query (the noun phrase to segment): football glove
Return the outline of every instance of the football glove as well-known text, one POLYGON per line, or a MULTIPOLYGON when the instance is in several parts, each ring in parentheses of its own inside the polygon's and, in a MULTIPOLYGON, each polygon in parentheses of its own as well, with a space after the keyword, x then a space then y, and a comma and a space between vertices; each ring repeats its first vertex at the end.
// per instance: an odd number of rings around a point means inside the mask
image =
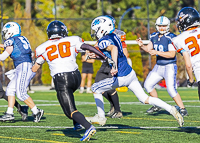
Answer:
POLYGON ((112 65, 113 68, 116 69, 116 65, 114 61, 112 59, 108 58, 106 58, 106 62, 111 65, 112 65))
POLYGON ((192 81, 194 82, 190 82, 188 78, 187 83, 187 85, 192 86, 194 84, 195 80, 192 81))

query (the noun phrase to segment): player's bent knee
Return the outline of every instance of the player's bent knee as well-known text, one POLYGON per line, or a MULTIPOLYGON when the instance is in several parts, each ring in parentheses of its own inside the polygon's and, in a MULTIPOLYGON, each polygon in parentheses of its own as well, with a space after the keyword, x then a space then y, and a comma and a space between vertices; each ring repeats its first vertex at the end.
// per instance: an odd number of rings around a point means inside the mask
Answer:
POLYGON ((149 93, 153 90, 153 87, 149 86, 148 82, 147 84, 146 82, 144 85, 145 90, 149 93))
POLYGON ((144 96, 141 96, 137 99, 143 104, 149 104, 145 102, 149 99, 149 96, 147 95, 144 96))
POLYGON ((76 111, 71 112, 71 119, 73 115, 73 114, 77 112, 78 112, 78 110, 74 110, 76 111))
POLYGON ((17 98, 21 101, 23 101, 23 102, 30 97, 28 94, 17 94, 17 98))
POLYGON ((167 89, 168 92, 171 98, 174 98, 177 94, 178 93, 176 89, 170 90, 171 89, 167 89))

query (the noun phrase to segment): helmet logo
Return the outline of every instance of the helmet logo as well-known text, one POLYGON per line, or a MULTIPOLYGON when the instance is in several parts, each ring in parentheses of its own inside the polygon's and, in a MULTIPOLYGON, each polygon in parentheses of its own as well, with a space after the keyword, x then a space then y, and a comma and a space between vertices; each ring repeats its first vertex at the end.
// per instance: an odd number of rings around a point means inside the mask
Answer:
POLYGON ((189 14, 183 14, 185 13, 181 12, 179 17, 180 21, 182 21, 189 16, 187 15, 189 14))
POLYGON ((66 30, 68 28, 66 26, 62 25, 61 26, 62 28, 66 30))
POLYGON ((100 19, 96 19, 93 23, 92 25, 94 26, 99 24, 102 23, 103 23, 107 20, 102 18, 100 19))
POLYGON ((8 24, 4 27, 9 28, 12 26, 9 24, 8 24))

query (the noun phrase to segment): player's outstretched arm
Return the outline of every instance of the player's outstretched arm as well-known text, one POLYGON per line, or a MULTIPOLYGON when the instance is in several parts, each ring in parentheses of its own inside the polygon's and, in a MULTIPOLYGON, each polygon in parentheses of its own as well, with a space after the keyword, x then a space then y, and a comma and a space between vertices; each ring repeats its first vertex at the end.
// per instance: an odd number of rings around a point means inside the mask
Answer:
POLYGON ((108 63, 112 65, 112 67, 116 69, 116 63, 111 59, 110 59, 102 53, 102 52, 98 50, 94 47, 88 44, 84 44, 86 43, 82 44, 80 48, 83 50, 87 50, 91 52, 92 52, 98 56, 102 59, 107 61, 108 63))
POLYGON ((139 48, 142 48, 144 51, 149 53, 149 51, 153 49, 153 45, 151 41, 150 42, 147 46, 144 45, 141 38, 137 39, 136 40, 137 44, 141 47, 139 48))
POLYGON ((35 62, 35 63, 32 68, 32 72, 38 72, 36 71, 40 68, 41 64, 40 66, 39 64, 35 62))
POLYGON ((94 53, 100 57, 100 58, 105 59, 107 58, 102 52, 98 50, 94 47, 88 44, 83 43, 80 48, 83 50, 87 50, 94 53))
POLYGON ((32 72, 37 72, 37 71, 45 61, 43 57, 41 56, 40 56, 36 59, 35 63, 32 68, 32 72))
POLYGON ((13 50, 13 46, 9 46, 5 48, 7 49, 1 54, 0 55, 0 61, 4 61, 12 52, 13 50))

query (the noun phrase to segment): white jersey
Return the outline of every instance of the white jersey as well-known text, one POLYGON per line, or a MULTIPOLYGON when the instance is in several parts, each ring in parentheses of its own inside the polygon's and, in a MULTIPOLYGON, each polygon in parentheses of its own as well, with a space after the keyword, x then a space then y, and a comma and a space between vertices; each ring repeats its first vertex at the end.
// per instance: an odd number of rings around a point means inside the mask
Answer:
POLYGON ((76 57, 78 52, 83 51, 80 48, 83 43, 83 39, 77 36, 68 36, 70 37, 66 37, 59 39, 49 40, 42 44, 36 48, 36 57, 38 58, 42 57, 45 61, 46 60, 49 66, 50 72, 51 70, 51 75, 52 77, 59 73, 76 71, 74 70, 78 69, 78 66, 76 62, 76 57))
POLYGON ((172 41, 177 51, 181 53, 185 51, 189 53, 192 65, 193 67, 194 65, 197 61, 200 61, 200 28, 197 28, 192 30, 186 31, 185 31, 176 37, 172 39, 172 41))

